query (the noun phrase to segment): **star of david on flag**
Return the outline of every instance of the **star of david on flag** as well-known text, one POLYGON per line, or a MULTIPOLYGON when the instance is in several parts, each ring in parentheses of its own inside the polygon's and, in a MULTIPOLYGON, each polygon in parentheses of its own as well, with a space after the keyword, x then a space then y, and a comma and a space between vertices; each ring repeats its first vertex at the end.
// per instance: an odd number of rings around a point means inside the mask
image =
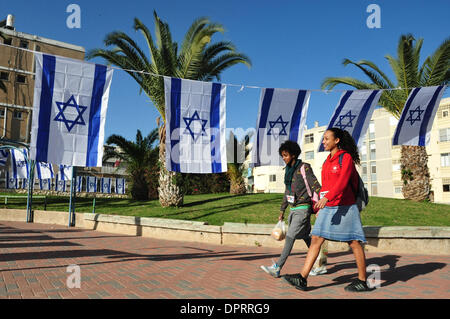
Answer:
POLYGON ((51 190, 52 182, 51 184, 51 179, 39 179, 40 190, 51 190))
POLYGON ((102 193, 111 193, 111 178, 101 178, 101 185, 102 193))
POLYGON ((259 109, 256 127, 257 128, 255 145, 252 149, 252 162, 254 166, 271 165, 284 165, 278 154, 278 148, 284 141, 289 140, 296 141, 302 147, 303 133, 306 121, 306 115, 309 107, 310 91, 283 89, 265 88, 261 90, 259 109))
POLYGON ((166 166, 168 170, 185 173, 221 173, 227 171, 225 129, 226 87, 218 83, 205 82, 164 77, 166 121, 166 166))
POLYGON ((55 184, 55 191, 65 192, 66 190, 66 181, 61 179, 60 178, 58 174, 56 175, 55 184))
POLYGON ((113 70, 105 66, 68 58, 39 53, 35 53, 35 63, 36 67, 32 124, 31 131, 30 158, 40 162, 86 167, 102 167, 104 134, 104 128, 110 87, 112 79, 113 70))
POLYGON ((36 165, 36 169, 38 177, 38 179, 45 179, 54 178, 54 174, 52 164, 47 163, 37 162, 36 165))
POLYGON ((392 145, 405 145, 426 146, 429 144, 432 125, 437 111, 439 107, 439 103, 444 93, 446 86, 433 86, 431 87, 426 87, 416 88, 411 91, 405 104, 394 134, 392 141, 392 145))
MULTIPOLYGON (((349 90, 343 92, 327 127, 327 129, 335 127, 345 130, 351 134, 357 145, 361 148, 364 135, 366 134, 371 118, 381 96, 382 92, 381 90, 349 90)), ((323 152, 324 148, 322 143, 320 143, 318 151, 323 152)))
POLYGON ((86 179, 86 191, 89 192, 97 192, 97 178, 93 176, 87 176, 86 179))
POLYGON ((18 182, 17 178, 12 177, 8 171, 6 173, 6 181, 5 179, 6 184, 6 188, 9 189, 17 189, 18 187, 18 182))
POLYGON ((116 178, 116 181, 115 190, 117 194, 125 194, 125 178, 116 178))
POLYGON ((12 169, 10 173, 12 178, 18 179, 19 178, 23 178, 28 179, 29 170, 28 163, 28 153, 26 149, 11 149, 12 164, 10 169, 12 169))

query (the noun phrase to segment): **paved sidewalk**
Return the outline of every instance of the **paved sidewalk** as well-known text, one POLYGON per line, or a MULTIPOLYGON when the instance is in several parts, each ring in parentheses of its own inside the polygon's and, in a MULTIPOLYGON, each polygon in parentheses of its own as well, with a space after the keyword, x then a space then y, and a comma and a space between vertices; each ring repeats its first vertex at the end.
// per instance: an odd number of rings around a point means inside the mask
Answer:
MULTIPOLYGON (((367 253, 367 265, 376 264, 381 267, 381 288, 369 293, 346 293, 343 288, 356 276, 356 266, 350 252, 329 253, 329 274, 308 278, 309 291, 303 292, 295 289, 281 279, 274 279, 262 271, 258 266, 271 264, 271 259, 277 259, 281 251, 273 248, 236 246, 223 246, 186 242, 161 240, 107 233, 61 226, 0 221, 0 298, 168 298, 172 299, 211 298, 235 299, 240 298, 296 298, 300 299, 315 298, 429 298, 450 299, 450 255, 434 256, 387 253, 367 253), (73 273, 67 272, 67 265, 79 264, 81 275, 81 288, 67 288, 67 278, 73 273)), ((288 260, 281 274, 292 274, 299 271, 305 260, 306 251, 294 251, 288 260)))

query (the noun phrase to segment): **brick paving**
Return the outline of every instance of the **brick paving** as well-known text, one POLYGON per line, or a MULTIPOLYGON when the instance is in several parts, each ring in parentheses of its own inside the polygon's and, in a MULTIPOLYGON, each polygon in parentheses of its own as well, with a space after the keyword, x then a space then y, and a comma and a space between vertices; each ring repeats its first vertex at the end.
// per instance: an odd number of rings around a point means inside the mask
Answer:
MULTIPOLYGON (((120 298, 197 299, 219 298, 224 299, 258 298, 292 299, 344 298, 359 299, 409 299, 413 298, 434 299, 450 299, 450 289, 449 254, 441 256, 386 253, 366 253, 367 265, 376 264, 380 266, 381 287, 369 293, 347 293, 344 288, 356 275, 356 265, 350 252, 329 253, 328 274, 308 278, 309 291, 303 292, 295 289, 281 279, 274 279, 262 271, 258 266, 271 264, 271 259, 278 259, 281 249, 261 247, 226 246, 187 242, 162 240, 50 225, 14 222, 0 222, 0 299, 13 298, 43 298, 58 299, 65 298, 100 299, 120 298), (67 281, 73 273, 66 270, 69 265, 80 266, 81 288, 68 288, 67 281)), ((293 251, 281 274, 292 274, 299 271, 305 260, 306 251, 293 251)))

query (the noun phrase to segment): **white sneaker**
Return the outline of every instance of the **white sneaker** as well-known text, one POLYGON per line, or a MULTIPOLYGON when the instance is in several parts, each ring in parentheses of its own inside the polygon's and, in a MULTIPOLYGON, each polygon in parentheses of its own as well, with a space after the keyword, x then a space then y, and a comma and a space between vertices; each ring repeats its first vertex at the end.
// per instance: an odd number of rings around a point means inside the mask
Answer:
POLYGON ((324 266, 316 267, 311 270, 309 274, 311 276, 315 276, 325 274, 327 273, 327 270, 325 264, 324 266))

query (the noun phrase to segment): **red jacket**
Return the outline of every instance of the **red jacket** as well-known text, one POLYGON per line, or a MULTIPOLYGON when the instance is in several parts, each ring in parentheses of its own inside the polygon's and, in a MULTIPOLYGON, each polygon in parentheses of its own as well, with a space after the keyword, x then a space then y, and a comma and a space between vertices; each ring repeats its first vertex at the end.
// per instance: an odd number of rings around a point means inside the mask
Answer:
POLYGON ((326 206, 339 206, 346 205, 344 206, 355 204, 355 196, 352 188, 350 182, 351 181, 355 190, 357 189, 358 181, 358 177, 356 173, 356 169, 350 154, 342 150, 338 150, 331 159, 331 153, 327 158, 322 167, 322 187, 320 192, 322 198, 322 193, 328 200, 326 206), (342 168, 339 164, 339 155, 344 153, 342 161, 342 168))

